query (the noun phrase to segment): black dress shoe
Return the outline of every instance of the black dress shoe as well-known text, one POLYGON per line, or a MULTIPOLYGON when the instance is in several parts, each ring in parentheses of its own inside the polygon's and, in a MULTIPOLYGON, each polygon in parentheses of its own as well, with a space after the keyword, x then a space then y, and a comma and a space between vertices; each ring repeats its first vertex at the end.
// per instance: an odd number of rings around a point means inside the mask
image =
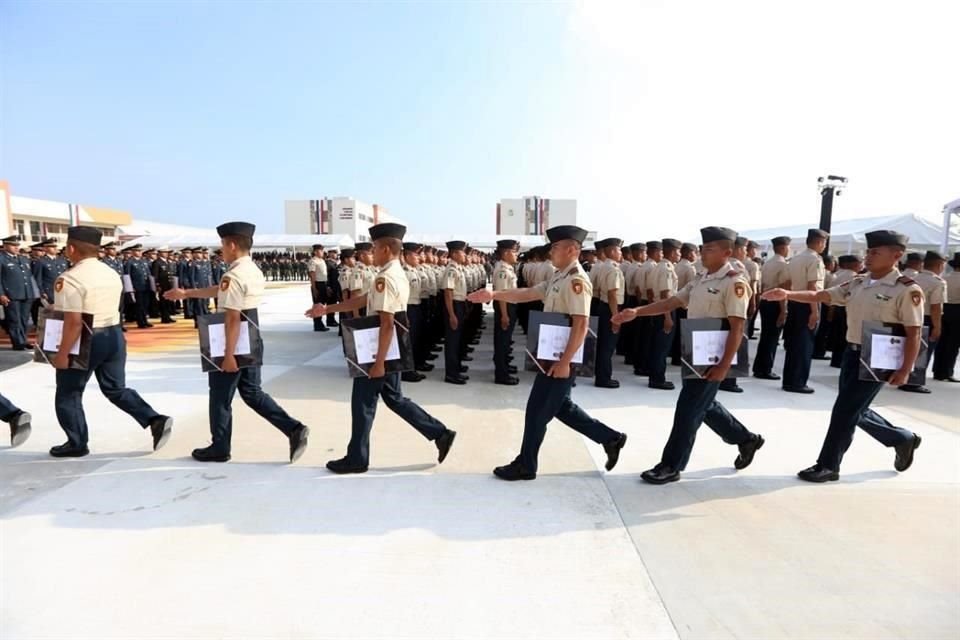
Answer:
POLYGON ((817 360, 822 361, 831 359, 831 357, 826 355, 814 355, 813 357, 812 355, 812 360, 817 360))
POLYGON ((345 457, 338 460, 333 460, 326 463, 326 468, 334 473, 341 474, 352 474, 365 473, 368 469, 368 465, 362 463, 354 462, 345 457))
POLYGON ((422 372, 429 372, 434 370, 434 365, 427 363, 423 363, 416 366, 416 370, 422 372))
POLYGON ((744 389, 735 382, 731 383, 722 382, 719 386, 719 390, 735 393, 743 393, 744 389))
POLYGON ((662 382, 649 382, 648 385, 649 388, 663 390, 675 390, 675 384, 670 381, 666 381, 662 382))
POLYGON ((934 379, 938 381, 948 382, 953 383, 960 383, 960 379, 957 378, 953 376, 950 376, 946 377, 935 377, 934 379))
POLYGON ((906 471, 912 465, 915 451, 921 444, 921 437, 915 434, 912 439, 902 444, 895 447, 895 469, 899 472, 906 471))
POLYGON ((461 361, 469 362, 473 361, 473 360, 472 356, 466 355, 468 356, 463 356, 461 359, 461 361))
POLYGON ((339 323, 335 321, 328 321, 326 324, 327 327, 335 328, 339 327, 339 323))
POLYGON ((794 386, 783 386, 782 389, 787 392, 793 393, 806 394, 812 394, 815 390, 807 386, 798 387, 794 386))
POLYGON ((444 382, 452 384, 461 385, 465 385, 467 382, 467 378, 463 376, 445 376, 444 382))
POLYGON ((327 332, 331 329, 329 327, 322 325, 321 325, 313 330, 316 332, 327 332))
POLYGON ((519 378, 510 376, 502 378, 495 378, 495 384, 513 386, 519 384, 519 378))
POLYGON ((510 374, 514 374, 518 373, 518 369, 517 367, 512 365, 508 365, 507 368, 507 372, 510 374))
POLYGON ((24 411, 18 411, 5 419, 10 424, 11 442, 11 448, 17 447, 23 444, 29 437, 32 431, 31 422, 31 414, 24 411))
POLYGON ((156 451, 163 447, 169 440, 172 430, 173 419, 168 416, 158 416, 149 422, 149 427, 152 435, 153 445, 153 450, 156 451))
POLYGON ((153 327, 155 326, 152 324, 148 323, 143 325, 138 325, 137 328, 142 329, 154 328, 153 327))
POLYGON ((618 461, 621 449, 624 447, 627 441, 627 434, 621 432, 616 439, 611 442, 604 444, 604 449, 607 455, 607 460, 604 468, 608 471, 612 471, 618 461))
POLYGON ((85 446, 77 446, 68 442, 63 444, 52 447, 48 453, 53 457, 59 458, 72 457, 83 457, 89 454, 89 449, 85 446))
POLYGON ((922 385, 902 385, 898 387, 899 390, 909 392, 923 394, 929 394, 933 392, 930 389, 922 385))
POLYGON ((607 381, 595 381, 595 386, 601 388, 615 389, 620 387, 620 383, 616 380, 611 379, 607 381))
POLYGON ((739 454, 735 460, 734 465, 737 470, 742 470, 751 464, 757 450, 761 448, 765 442, 763 437, 756 433, 754 439, 746 443, 738 445, 739 450, 739 454))
POLYGON ((231 459, 231 455, 229 453, 225 453, 211 446, 206 447, 193 450, 191 456, 196 460, 202 462, 218 462, 220 463, 227 462, 231 459))
POLYGON ((536 478, 536 473, 528 470, 518 461, 513 461, 509 465, 497 467, 493 470, 493 474, 500 479, 507 481, 532 480, 536 478))
POLYGON ((635 368, 633 372, 633 375, 641 377, 645 377, 649 374, 644 370, 635 368))
POLYGON ((438 357, 436 353, 431 353, 426 356, 425 355, 425 359, 429 361, 433 361, 437 359, 438 357))
POLYGON ((448 454, 457 434, 454 430, 447 429, 443 434, 436 439, 435 444, 438 450, 438 464, 443 463, 448 454))
POLYGON ((461 365, 459 370, 461 374, 464 374, 468 372, 469 371, 469 367, 465 365, 461 365))
POLYGON ((653 468, 645 471, 641 474, 641 478, 648 483, 658 485, 662 485, 680 480, 680 472, 667 465, 660 463, 653 468))
POLYGON ((822 467, 818 463, 808 468, 798 472, 798 478, 807 482, 816 483, 823 483, 831 481, 837 481, 839 478, 839 472, 822 467))
POLYGON ((293 431, 289 438, 289 449, 290 453, 289 457, 290 463, 294 463, 302 456, 306 449, 308 444, 309 428, 305 425, 301 425, 293 431))
POLYGON ((443 347, 439 345, 434 345, 436 346, 431 347, 430 351, 434 353, 438 353, 442 351, 443 347))
POLYGON ((401 380, 405 382, 417 383, 427 378, 421 373, 414 371, 407 371, 401 373, 401 380))
POLYGON ((766 380, 779 380, 782 378, 778 375, 773 373, 754 373, 753 376, 754 378, 766 380))

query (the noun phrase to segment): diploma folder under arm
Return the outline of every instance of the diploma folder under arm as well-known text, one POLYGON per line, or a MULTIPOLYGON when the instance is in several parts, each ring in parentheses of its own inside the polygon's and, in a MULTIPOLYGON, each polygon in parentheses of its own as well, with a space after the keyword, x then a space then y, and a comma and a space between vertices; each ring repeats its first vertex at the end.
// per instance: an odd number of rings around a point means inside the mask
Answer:
MULTIPOLYGON (((203 372, 220 371, 224 359, 225 337, 225 312, 196 316, 199 332, 201 364, 203 372)), ((263 345, 261 337, 257 309, 241 310, 241 328, 234 355, 239 369, 263 365, 263 345)))
MULTIPOLYGON (((50 307, 40 307, 38 314, 38 320, 37 335, 33 361, 52 365, 52 360, 59 350, 59 338, 62 334, 64 319, 64 312, 55 310, 50 307)), ((81 314, 82 326, 79 342, 71 351, 69 358, 69 369, 84 370, 89 368, 93 330, 93 316, 89 314, 81 314)))
MULTIPOLYGON (((548 372, 551 365, 559 361, 567 343, 572 322, 572 317, 566 314, 551 312, 532 311, 529 315, 525 364, 525 370, 540 373, 548 372), (541 354, 541 345, 545 351, 541 354)), ((594 377, 597 345, 598 317, 590 316, 588 323, 588 329, 582 348, 581 358, 575 357, 570 366, 577 377, 594 377)))
MULTIPOLYGON (((723 355, 727 336, 730 329, 730 322, 725 318, 681 319, 681 349, 682 377, 689 379, 702 379, 709 368, 719 363, 723 355)), ((737 355, 730 367, 727 377, 750 377, 749 363, 748 340, 744 334, 737 351, 737 355)))
MULTIPOLYGON (((862 326, 862 340, 858 379, 873 382, 886 382, 902 363, 906 332, 903 325, 894 323, 864 322, 862 326)), ((929 360, 929 327, 921 327, 920 348, 914 367, 909 376, 906 385, 923 385, 926 380, 926 371, 929 360)))
MULTIPOLYGON (((380 315, 376 312, 372 315, 341 320, 343 350, 350 378, 368 377, 368 373, 374 362, 378 346, 380 322, 380 315)), ((409 321, 405 310, 393 315, 394 327, 392 342, 385 361, 385 372, 390 373, 412 371, 416 369, 409 327, 409 321)))

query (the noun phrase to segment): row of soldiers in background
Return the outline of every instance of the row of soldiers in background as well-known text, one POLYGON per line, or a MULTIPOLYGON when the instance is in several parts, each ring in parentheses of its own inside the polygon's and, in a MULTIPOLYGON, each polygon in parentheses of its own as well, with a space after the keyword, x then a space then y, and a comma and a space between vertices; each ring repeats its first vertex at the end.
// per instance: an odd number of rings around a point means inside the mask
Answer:
MULTIPOLYGON (((466 384, 468 367, 462 363, 472 360, 472 353, 482 330, 484 313, 482 305, 469 304, 466 300, 467 294, 485 287, 492 268, 486 255, 460 241, 447 242, 447 251, 415 243, 404 243, 401 262, 410 286, 407 312, 417 370, 403 373, 402 380, 417 383, 425 378, 423 374, 434 369, 433 361, 442 349, 445 353, 445 382, 459 385, 466 384)), ((377 269, 373 264, 372 243, 360 242, 352 248, 325 252, 322 245, 313 245, 314 253, 307 266, 310 276, 312 303, 330 305, 369 293, 375 285, 377 269)), ((325 320, 319 317, 313 319, 315 331, 324 332, 339 325, 331 313, 325 320)), ((362 308, 357 314, 364 315, 362 308)))
POLYGON ((296 253, 273 251, 269 252, 259 252, 252 254, 253 261, 261 269, 267 281, 291 281, 304 282, 309 280, 309 264, 312 259, 311 254, 296 252, 296 253))

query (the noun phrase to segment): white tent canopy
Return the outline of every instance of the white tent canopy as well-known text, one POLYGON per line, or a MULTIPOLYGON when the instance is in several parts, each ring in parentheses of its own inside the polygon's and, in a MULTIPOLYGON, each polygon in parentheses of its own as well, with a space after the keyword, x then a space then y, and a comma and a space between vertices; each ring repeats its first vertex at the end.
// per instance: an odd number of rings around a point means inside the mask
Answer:
POLYGON ((404 239, 405 242, 414 242, 441 249, 445 249, 447 241, 456 240, 467 242, 469 246, 479 250, 488 251, 495 249, 498 240, 510 239, 519 241, 522 249, 526 249, 545 244, 546 240, 544 236, 528 235, 462 235, 440 234, 407 234, 404 239))
MULTIPOLYGON (((293 249, 309 251, 313 244, 321 244, 328 249, 337 249, 354 246, 354 240, 347 234, 331 235, 295 234, 256 234, 254 238, 254 251, 261 251, 271 249, 293 249)), ((173 249, 202 246, 214 249, 220 246, 219 236, 213 231, 166 235, 146 235, 125 241, 121 247, 125 248, 140 243, 146 250, 162 247, 173 249)))
MULTIPOLYGON (((947 244, 955 247, 960 246, 960 235, 952 233, 935 223, 913 214, 898 215, 833 221, 831 226, 830 251, 833 255, 862 253, 866 248, 865 234, 870 231, 879 230, 895 230, 908 236, 910 250, 944 250, 944 239, 947 235, 947 244)), ((816 222, 779 227, 745 230, 740 234, 757 242, 763 250, 769 250, 771 246, 771 239, 778 236, 789 236, 792 240, 791 248, 795 251, 802 250, 805 246, 807 230, 819 226, 816 222)))

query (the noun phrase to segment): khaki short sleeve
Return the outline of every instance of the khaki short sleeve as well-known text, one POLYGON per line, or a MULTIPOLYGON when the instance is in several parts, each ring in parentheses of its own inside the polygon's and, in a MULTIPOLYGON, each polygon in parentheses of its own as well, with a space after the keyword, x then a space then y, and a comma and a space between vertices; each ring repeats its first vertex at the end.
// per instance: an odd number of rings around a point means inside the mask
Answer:
POLYGON ((898 315, 900 316, 900 322, 907 327, 922 326, 924 313, 924 299, 922 289, 916 285, 911 285, 902 292, 897 300, 898 315))
POLYGON ((493 284, 493 288, 495 291, 511 289, 509 275, 506 270, 502 269, 496 273, 493 284))
POLYGON ((805 273, 805 281, 804 285, 812 281, 816 281, 823 284, 825 277, 825 269, 821 260, 818 259, 814 260, 812 258, 806 266, 805 273))
POLYGON ((404 310, 404 302, 401 298, 399 290, 396 284, 392 279, 382 276, 378 276, 375 280, 371 291, 369 294, 369 307, 372 312, 384 312, 394 314, 404 310))
POLYGON ((946 298, 947 286, 946 282, 938 279, 936 287, 932 288, 929 298, 929 302, 931 305, 936 304, 941 304, 945 303, 946 298))
POLYGON ((54 300, 56 309, 66 312, 83 312, 83 305, 84 291, 76 282, 60 276, 56 281, 54 286, 55 294, 54 300))
POLYGON ((529 288, 537 293, 541 300, 545 299, 547 290, 548 284, 547 282, 541 282, 529 288))
POLYGON ((676 293, 675 297, 681 301, 682 305, 686 308, 689 304, 691 293, 695 283, 691 281, 676 293))
POLYGON ((245 293, 243 285, 235 277, 225 276, 221 279, 220 286, 220 292, 218 300, 219 306, 225 308, 239 311, 244 309, 245 293))
POLYGON ((669 270, 664 268, 665 269, 658 269, 656 273, 654 292, 655 296, 659 299, 660 293, 662 291, 671 289, 671 279, 669 270))
POLYGON ((733 317, 746 318, 750 298, 752 294, 748 283, 745 277, 741 274, 737 276, 724 278, 727 282, 723 288, 724 303, 724 307, 727 317, 733 317))
POLYGON ((824 290, 830 297, 830 304, 835 305, 842 305, 846 303, 847 295, 846 295, 849 289, 849 286, 842 285, 834 286, 824 290))
POLYGON ((590 290, 589 284, 585 279, 575 275, 566 282, 561 283, 562 293, 567 310, 570 315, 579 316, 585 316, 589 317, 592 296, 590 290))
POLYGON ((362 291, 364 288, 364 277, 363 273, 360 269, 356 269, 351 272, 349 282, 349 287, 351 291, 362 291))
POLYGON ((454 269, 449 268, 444 271, 442 282, 442 289, 447 289, 456 290, 456 282, 457 278, 454 269))
POLYGON ((607 292, 615 290, 624 290, 624 273, 619 269, 613 269, 609 275, 606 290, 607 292))

